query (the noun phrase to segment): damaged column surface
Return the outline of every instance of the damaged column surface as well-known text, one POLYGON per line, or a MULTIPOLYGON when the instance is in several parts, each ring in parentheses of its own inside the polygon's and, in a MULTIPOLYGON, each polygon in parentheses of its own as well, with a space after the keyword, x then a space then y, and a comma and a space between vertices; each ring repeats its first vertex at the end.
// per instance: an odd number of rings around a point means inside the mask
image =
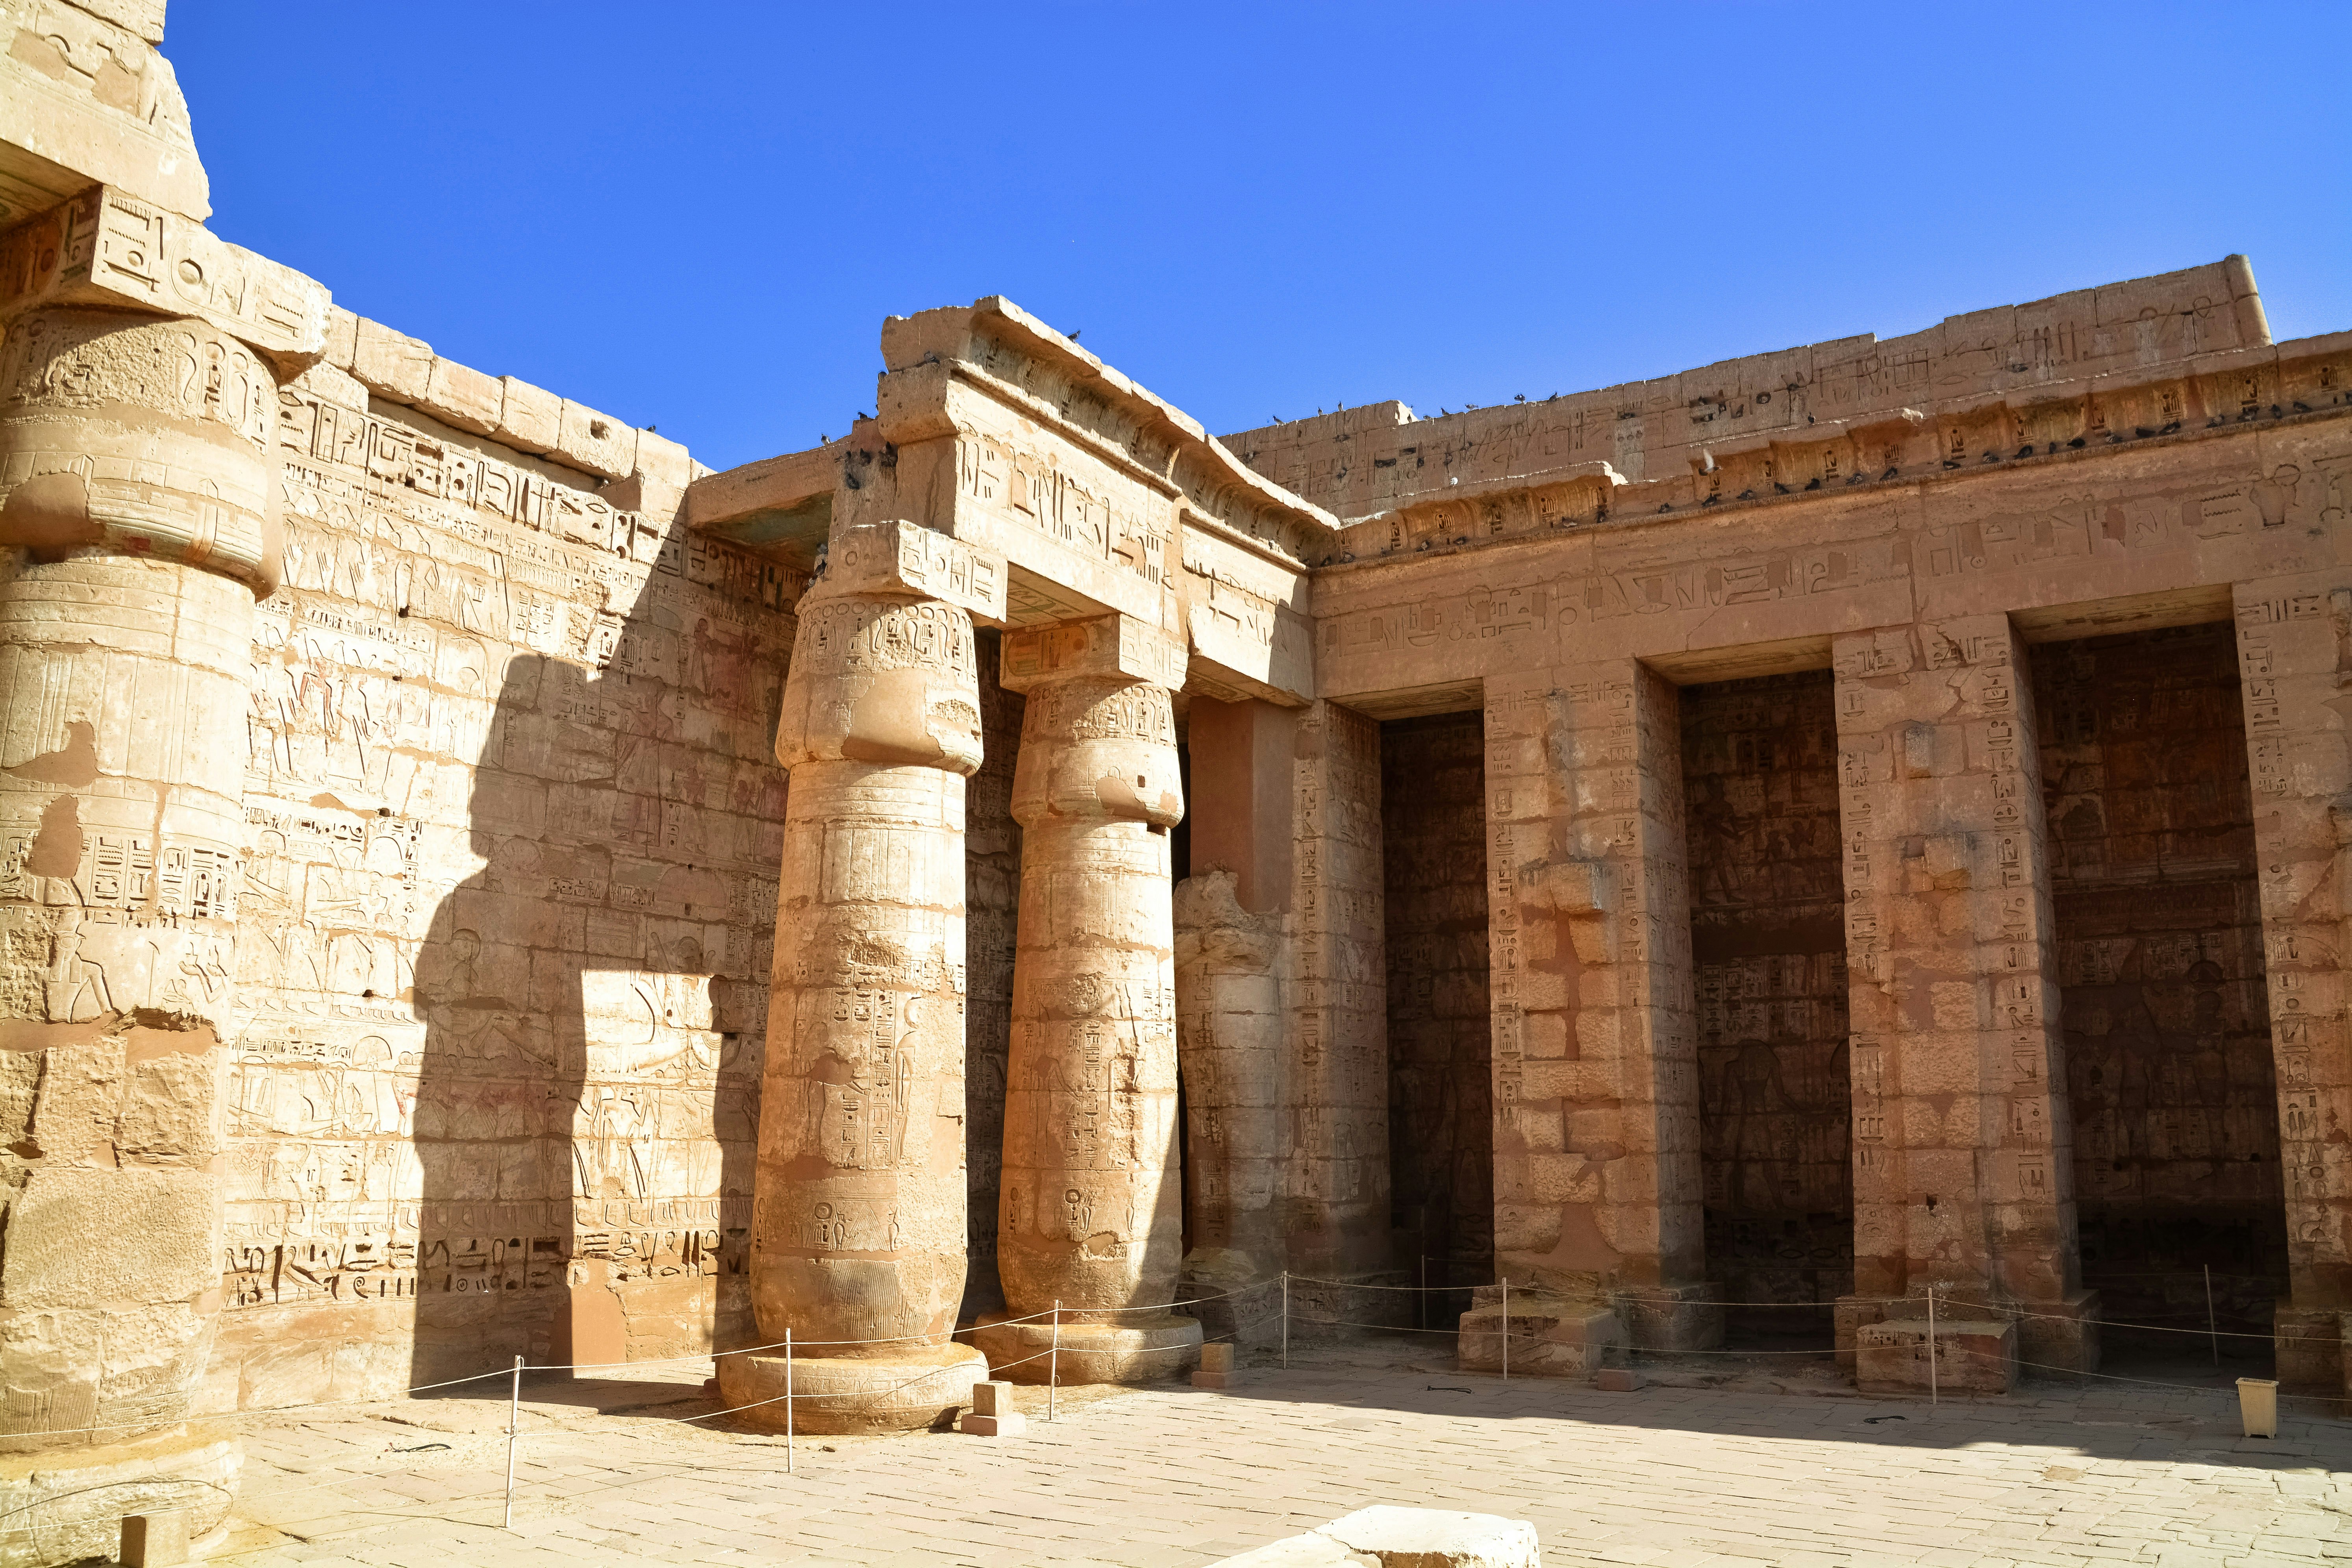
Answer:
POLYGON ((113 1552, 117 1514, 186 1507, 199 1533, 223 1517, 241 1458, 236 1437, 187 1421, 220 1307, 225 1092, 236 1026, 232 994, 248 673, 257 600, 277 587, 280 550, 268 461, 278 399, 275 370, 237 338, 202 321, 46 308, 16 319, 0 353, 0 535, 10 557, 0 595, 0 837, 12 847, 0 902, 11 971, 1 1005, 4 1142, 16 1156, 0 1279, 0 1512, 40 1505, 38 1538, 0 1536, 0 1563, 48 1563, 113 1552))
POLYGON ((1004 638, 1003 682, 1027 696, 1013 807, 1024 830, 998 1252, 1008 1316, 973 1332, 1000 1375, 1024 1382, 1045 1381, 1059 1303, 1058 1377, 1069 1383, 1149 1380, 1178 1371, 1196 1354, 1202 1334, 1196 1320, 1169 1312, 1182 1259, 1169 829, 1183 814, 1170 691, 1184 680, 1184 647, 1133 617, 1111 615, 1017 631, 1004 638))
MULTIPOLYGON (((925 1428, 962 1405, 988 1370, 980 1353, 951 1342, 966 1266, 964 1135, 964 782, 982 760, 971 610, 1001 616, 1003 573, 998 564, 907 522, 838 529, 826 577, 803 599, 775 750, 790 773, 750 1266, 760 1335, 772 1345, 789 1331, 814 1353, 793 1357, 793 1417, 800 1431, 854 1432, 925 1428), (961 571, 928 570, 950 554, 961 571)), ((786 1358, 773 1350, 719 1357, 722 1397, 761 1426, 783 1426, 786 1358)))
POLYGON ((1927 1293, 1938 1297, 1935 1380, 1941 1387, 2007 1390, 2021 1360, 2047 1371, 2094 1371, 2097 1363, 2096 1296, 2081 1289, 2074 1220, 2071 1131, 2059 1067, 2053 931, 2038 749, 2021 643, 2006 616, 1986 615, 1838 637, 1835 667, 1851 1002, 1856 1293, 1837 1305, 1838 1340, 1864 1387, 1928 1387, 1927 1293))

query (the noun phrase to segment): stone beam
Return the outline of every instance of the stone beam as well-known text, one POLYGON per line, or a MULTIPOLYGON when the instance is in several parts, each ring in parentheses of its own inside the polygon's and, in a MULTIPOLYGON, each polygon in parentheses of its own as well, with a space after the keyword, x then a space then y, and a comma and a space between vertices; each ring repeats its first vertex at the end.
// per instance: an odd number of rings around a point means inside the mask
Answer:
POLYGON ((0 235, 0 323, 35 308, 61 305, 92 305, 193 317, 236 337, 270 361, 282 380, 299 374, 325 356, 330 310, 328 289, 299 272, 216 237, 200 223, 114 185, 95 185, 0 235))

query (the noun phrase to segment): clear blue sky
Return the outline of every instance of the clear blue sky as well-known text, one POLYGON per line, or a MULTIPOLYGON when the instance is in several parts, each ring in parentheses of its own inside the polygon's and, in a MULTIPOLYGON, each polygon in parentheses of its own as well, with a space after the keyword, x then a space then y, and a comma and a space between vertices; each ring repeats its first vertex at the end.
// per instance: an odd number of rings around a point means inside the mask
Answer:
POLYGON ((222 235, 315 275, 344 303, 488 373, 516 374, 681 440, 719 468, 810 445, 871 405, 881 317, 1003 292, 1221 431, 1395 395, 1425 411, 1575 390, 1866 330, 1892 336, 1952 313, 2248 252, 2279 338, 2352 327, 2352 132, 2346 120, 2352 5, 795 5, 679 0, 289 5, 289 0, 178 0, 165 45, 188 94, 222 235))

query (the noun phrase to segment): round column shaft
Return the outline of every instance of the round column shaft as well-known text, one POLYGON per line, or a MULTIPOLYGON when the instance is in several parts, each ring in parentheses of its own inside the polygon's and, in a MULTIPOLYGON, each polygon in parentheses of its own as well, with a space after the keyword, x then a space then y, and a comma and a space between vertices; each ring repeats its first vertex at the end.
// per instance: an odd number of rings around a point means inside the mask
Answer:
MULTIPOLYGON (((1182 1258, 1170 842, 1166 831, 1183 813, 1169 688, 1129 673, 1159 636, 1119 616, 1016 634, 1006 641, 1006 685, 1025 684, 1028 693, 1012 809, 1024 830, 1000 1210, 999 1267, 1010 1319, 1062 1309, 1058 1377, 1067 1383, 1143 1380, 1167 1375, 1196 1355, 1202 1334, 1196 1320, 1169 1312, 1182 1258), (1051 669, 1023 676, 1024 637, 1049 645, 1051 669)), ((1051 1321, 991 1324, 974 1335, 1003 1377, 1043 1382, 1051 1321)))
POLYGON ((225 1093, 234 1032, 235 918, 242 857, 247 686, 257 599, 275 590, 279 552, 271 444, 277 415, 277 377, 245 344, 202 321, 59 308, 32 311, 11 325, 0 353, 0 928, 6 955, 0 1014, 16 1093, 0 1096, 0 1178, 13 1187, 0 1233, 0 1356, 9 1396, 0 1406, 0 1510, 29 1509, 39 1537, 13 1563, 113 1554, 117 1516, 157 1506, 189 1507, 200 1533, 226 1512, 240 1458, 234 1435, 187 1421, 221 1303, 225 1093))
MULTIPOLYGON (((758 1329, 771 1344, 788 1330, 811 1351, 793 1357, 794 1425, 804 1432, 921 1429, 963 1403, 987 1369, 980 1353, 950 1342, 965 1276, 964 1058, 964 785, 982 758, 971 621, 964 610, 929 599, 821 585, 803 603, 776 751, 791 773, 761 1104, 751 1269, 758 1329)), ((772 1352, 720 1358, 723 1396, 754 1422, 783 1426, 784 1361, 772 1352)))

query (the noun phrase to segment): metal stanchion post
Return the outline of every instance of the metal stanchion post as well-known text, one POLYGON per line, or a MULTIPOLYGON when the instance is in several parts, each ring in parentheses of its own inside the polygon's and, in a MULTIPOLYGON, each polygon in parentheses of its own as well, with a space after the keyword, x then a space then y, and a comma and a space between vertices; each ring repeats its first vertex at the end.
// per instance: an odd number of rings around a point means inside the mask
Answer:
POLYGON ((1424 1251, 1419 1258, 1419 1279, 1420 1289, 1416 1296, 1416 1328, 1427 1328, 1426 1317, 1427 1275, 1428 1258, 1424 1251))
POLYGON ((2219 1367, 2218 1331, 2214 1307, 2210 1264, 2204 1266, 2204 1280, 2208 1309, 2209 1331, 2214 1366, 2219 1367))
POLYGON ((1282 1275, 1281 1363, 1283 1369, 1286 1371, 1289 1333, 1290 1290, 1290 1278, 1286 1268, 1282 1275))
POLYGON ((795 1468, 794 1447, 794 1418, 793 1346, 793 1331, 789 1326, 785 1329, 783 1341, 785 1381, 787 1472, 793 1473, 795 1468))
POLYGON ((1501 1379, 1507 1382, 1508 1374, 1508 1343, 1510 1335, 1509 1289, 1507 1277, 1501 1277, 1501 1379))
POLYGON ((1057 1300, 1054 1302, 1051 1342, 1049 1347, 1049 1420, 1057 1419, 1059 1317, 1062 1303, 1057 1300))
POLYGON ((1927 1345, 1931 1393, 1931 1405, 1939 1405, 1939 1385, 1936 1354, 1937 1294, 1935 1288, 1931 1285, 1927 1293, 1927 1345))
POLYGON ((524 1365, 524 1357, 519 1354, 514 1359, 510 1388, 510 1413, 507 1458, 505 1508, 503 1527, 511 1529, 515 1468, 516 1446, 519 1429, 520 1376, 524 1365))

